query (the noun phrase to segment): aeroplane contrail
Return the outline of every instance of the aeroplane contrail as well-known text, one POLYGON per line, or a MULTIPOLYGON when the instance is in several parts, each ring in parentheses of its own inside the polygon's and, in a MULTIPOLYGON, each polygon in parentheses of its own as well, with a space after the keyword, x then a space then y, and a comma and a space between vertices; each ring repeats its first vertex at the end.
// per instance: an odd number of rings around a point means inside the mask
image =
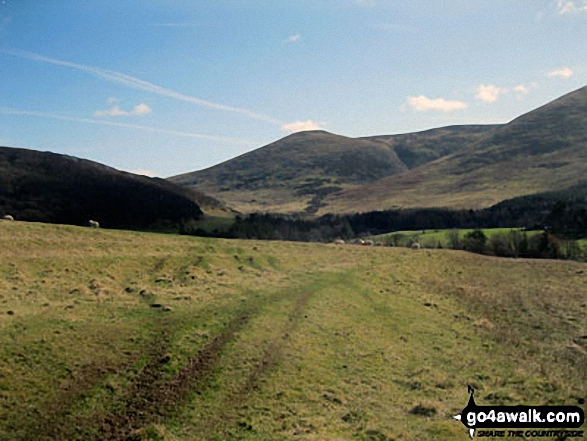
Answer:
POLYGON ((92 74, 108 81, 114 82, 131 88, 153 93, 163 96, 209 108, 241 114, 251 118, 269 123, 280 127, 284 125, 284 122, 270 116, 255 112, 248 109, 224 105, 183 94, 178 92, 123 73, 81 64, 57 59, 21 50, 13 49, 0 49, 0 52, 6 54, 29 60, 57 65, 71 68, 92 74))

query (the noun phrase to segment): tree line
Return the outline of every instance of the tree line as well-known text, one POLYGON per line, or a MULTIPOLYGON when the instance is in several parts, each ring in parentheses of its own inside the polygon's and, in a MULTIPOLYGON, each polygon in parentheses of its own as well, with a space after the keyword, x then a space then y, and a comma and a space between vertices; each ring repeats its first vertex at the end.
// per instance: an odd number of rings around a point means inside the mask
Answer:
POLYGON ((247 239, 329 242, 337 238, 345 240, 399 231, 472 229, 480 232, 452 244, 451 248, 515 257, 547 257, 558 258, 577 254, 575 239, 587 237, 587 183, 570 190, 515 198, 485 209, 475 210, 454 210, 437 208, 388 210, 346 215, 329 214, 316 218, 310 218, 306 215, 287 215, 256 213, 244 216, 237 216, 232 226, 226 230, 205 231, 190 224, 183 224, 181 234, 247 239), (511 228, 516 230, 508 234, 482 238, 480 229, 511 228), (537 238, 526 234, 521 230, 541 230, 545 232, 537 238))

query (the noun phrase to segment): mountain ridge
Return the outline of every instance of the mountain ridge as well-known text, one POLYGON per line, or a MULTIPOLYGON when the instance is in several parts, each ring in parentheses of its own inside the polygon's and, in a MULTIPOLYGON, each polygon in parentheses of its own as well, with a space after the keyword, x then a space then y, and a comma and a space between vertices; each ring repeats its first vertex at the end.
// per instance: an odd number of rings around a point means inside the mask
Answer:
POLYGON ((549 191, 563 190, 582 182, 587 173, 587 85, 565 95, 517 118, 493 131, 475 143, 466 148, 398 175, 384 178, 375 183, 338 193, 325 201, 329 208, 337 212, 367 211, 397 207, 415 208, 419 207, 476 208, 487 207, 506 199, 549 191))
POLYGON ((330 194, 375 182, 384 177, 404 172, 415 166, 427 162, 464 147, 463 138, 477 139, 498 126, 492 125, 477 125, 473 126, 451 126, 407 134, 374 136, 359 138, 350 138, 323 131, 312 131, 295 133, 265 146, 209 168, 168 178, 174 183, 189 187, 196 187, 241 211, 316 212, 320 207, 322 199, 330 194))

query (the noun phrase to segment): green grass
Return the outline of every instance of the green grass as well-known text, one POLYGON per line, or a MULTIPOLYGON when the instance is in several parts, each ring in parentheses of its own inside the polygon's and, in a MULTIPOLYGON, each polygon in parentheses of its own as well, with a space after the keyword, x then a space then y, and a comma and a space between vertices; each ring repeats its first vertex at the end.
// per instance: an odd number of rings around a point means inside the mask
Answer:
POLYGON ((228 212, 221 212, 219 211, 212 214, 205 214, 201 219, 190 221, 189 228, 194 231, 200 229, 210 233, 217 232, 223 232, 229 229, 234 223, 235 214, 228 212))
POLYGON ((468 383, 477 389, 477 404, 574 404, 587 393, 587 354, 583 336, 587 331, 587 265, 574 262, 501 259, 455 251, 343 246, 297 243, 224 240, 34 224, 2 222, 0 226, 0 440, 98 439, 205 440, 305 440, 468 439, 464 426, 450 418, 466 405, 468 383), (172 308, 168 311, 150 306, 155 303, 172 308), (420 415, 415 409, 425 409, 428 415, 420 415))
MULTIPOLYGON (((391 240, 392 236, 397 235, 405 236, 406 240, 410 241, 414 240, 419 242, 423 246, 427 248, 436 248, 439 242, 443 248, 448 248, 450 244, 448 237, 448 233, 452 230, 418 230, 416 231, 401 231, 373 236, 371 239, 384 242, 391 240)), ((481 229, 488 238, 496 234, 506 234, 513 230, 523 231, 521 229, 503 228, 493 228, 491 229, 481 229)), ((459 229, 459 238, 462 239, 469 233, 475 230, 473 229, 459 229)), ((529 237, 541 233, 541 231, 528 231, 527 233, 529 237)))

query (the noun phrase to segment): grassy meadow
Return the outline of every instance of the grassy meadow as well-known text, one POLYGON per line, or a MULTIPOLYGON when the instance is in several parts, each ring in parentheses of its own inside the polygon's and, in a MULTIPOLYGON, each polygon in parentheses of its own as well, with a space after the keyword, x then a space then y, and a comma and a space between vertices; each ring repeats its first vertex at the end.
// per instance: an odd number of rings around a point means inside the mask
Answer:
POLYGON ((476 388, 477 404, 575 404, 587 395, 587 265, 575 262, 497 258, 455 251, 228 240, 17 222, 0 222, 0 440, 292 440, 468 440, 466 427, 451 418, 468 403, 467 384, 476 388))
MULTIPOLYGON (((417 241, 423 246, 427 248, 437 248, 439 243, 443 248, 447 248, 451 245, 448 235, 451 230, 440 230, 428 230, 406 231, 400 231, 372 236, 371 239, 385 243, 392 242, 394 236, 400 235, 409 241, 417 241)), ((488 239, 497 234, 506 234, 515 229, 511 228, 492 228, 488 229, 481 229, 488 239)), ((460 240, 464 239, 466 235, 475 229, 458 229, 458 235, 460 240)), ((528 237, 542 233, 542 231, 527 231, 528 237)), ((522 231, 522 228, 517 230, 522 231)))

